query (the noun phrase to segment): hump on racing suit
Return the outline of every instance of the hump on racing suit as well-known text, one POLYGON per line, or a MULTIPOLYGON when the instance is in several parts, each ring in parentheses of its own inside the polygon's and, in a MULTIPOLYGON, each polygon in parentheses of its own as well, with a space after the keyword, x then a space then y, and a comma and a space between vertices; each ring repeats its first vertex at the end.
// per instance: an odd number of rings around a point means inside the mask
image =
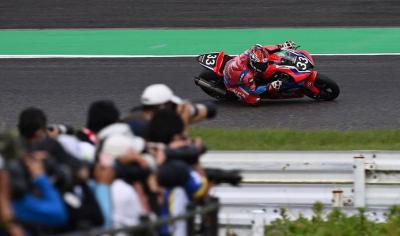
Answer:
MULTIPOLYGON (((260 94, 267 92, 267 85, 262 85, 257 87, 255 79, 256 76, 263 76, 263 73, 267 68, 269 61, 269 55, 270 55, 278 51, 282 48, 287 48, 294 47, 295 44, 291 41, 288 41, 282 44, 265 46, 257 44, 250 49, 244 52, 226 63, 224 70, 224 83, 227 90, 233 93, 241 100, 245 103, 252 105, 258 103, 260 100, 260 94)), ((274 86, 268 86, 268 91, 274 89, 274 86)))

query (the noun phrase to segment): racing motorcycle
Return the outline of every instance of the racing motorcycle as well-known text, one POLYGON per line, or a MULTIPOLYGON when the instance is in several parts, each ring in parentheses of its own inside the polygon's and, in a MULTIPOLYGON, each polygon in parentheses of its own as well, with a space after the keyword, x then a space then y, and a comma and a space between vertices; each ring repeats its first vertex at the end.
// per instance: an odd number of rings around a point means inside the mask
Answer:
MULTIPOLYGON (((275 66, 277 70, 267 70, 264 72, 265 76, 255 78, 257 86, 261 85, 265 85, 276 80, 289 79, 291 87, 277 93, 266 93, 260 94, 261 99, 278 99, 299 98, 307 96, 313 99, 328 101, 333 100, 338 97, 340 90, 336 82, 325 76, 319 73, 314 69, 315 65, 314 61, 310 54, 305 50, 300 50, 294 49, 283 49, 271 55, 268 67, 275 66), (268 83, 264 78, 268 78, 268 83), (270 71, 274 71, 272 75, 270 71)), ((226 90, 224 83, 223 72, 226 62, 235 58, 222 52, 209 53, 200 55, 197 58, 198 63, 206 69, 199 76, 195 77, 195 84, 201 88, 205 93, 214 98, 220 100, 237 100, 237 97, 232 93, 226 90)))

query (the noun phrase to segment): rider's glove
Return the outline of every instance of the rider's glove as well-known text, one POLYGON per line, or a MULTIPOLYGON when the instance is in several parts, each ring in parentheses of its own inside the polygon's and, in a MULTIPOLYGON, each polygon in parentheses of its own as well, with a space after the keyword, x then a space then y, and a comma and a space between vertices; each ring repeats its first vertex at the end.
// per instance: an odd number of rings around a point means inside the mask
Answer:
POLYGON ((259 94, 263 93, 267 90, 267 86, 266 85, 262 85, 262 86, 257 87, 255 91, 255 93, 259 95, 259 94))
POLYGON ((290 40, 286 41, 286 42, 279 45, 281 47, 279 48, 288 49, 295 49, 297 45, 296 44, 294 41, 290 40))
POLYGON ((282 85, 282 81, 278 80, 271 82, 269 86, 269 90, 273 90, 272 89, 276 91, 279 91, 282 85))

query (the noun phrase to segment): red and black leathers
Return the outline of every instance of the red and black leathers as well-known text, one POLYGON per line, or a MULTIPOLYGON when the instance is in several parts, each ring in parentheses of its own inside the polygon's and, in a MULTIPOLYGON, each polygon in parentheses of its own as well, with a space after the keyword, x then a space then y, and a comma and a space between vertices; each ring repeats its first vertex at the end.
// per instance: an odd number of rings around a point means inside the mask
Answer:
MULTIPOLYGON (((269 77, 275 72, 274 70, 275 66, 271 54, 272 54, 278 51, 282 48, 282 45, 273 45, 271 46, 267 46, 261 47, 267 52, 268 58, 268 66, 265 72, 258 72, 253 69, 249 64, 250 57, 252 49, 247 50, 238 56, 227 62, 224 69, 224 82, 227 90, 233 93, 239 97, 244 103, 249 104, 255 104, 259 102, 260 98, 260 94, 267 91, 267 86, 265 85, 260 86, 256 87, 255 77, 261 77, 268 81, 269 77)), ((273 92, 274 90, 272 86, 268 86, 268 92, 273 92)))

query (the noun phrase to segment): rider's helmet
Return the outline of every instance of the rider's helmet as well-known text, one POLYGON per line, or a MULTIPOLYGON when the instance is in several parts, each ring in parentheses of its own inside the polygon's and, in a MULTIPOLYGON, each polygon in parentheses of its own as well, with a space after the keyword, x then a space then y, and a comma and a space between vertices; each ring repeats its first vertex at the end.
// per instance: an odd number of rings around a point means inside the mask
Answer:
POLYGON ((263 72, 267 69, 268 63, 268 54, 267 50, 262 47, 261 45, 257 44, 250 50, 249 57, 249 63, 252 68, 256 71, 259 72, 263 72))

